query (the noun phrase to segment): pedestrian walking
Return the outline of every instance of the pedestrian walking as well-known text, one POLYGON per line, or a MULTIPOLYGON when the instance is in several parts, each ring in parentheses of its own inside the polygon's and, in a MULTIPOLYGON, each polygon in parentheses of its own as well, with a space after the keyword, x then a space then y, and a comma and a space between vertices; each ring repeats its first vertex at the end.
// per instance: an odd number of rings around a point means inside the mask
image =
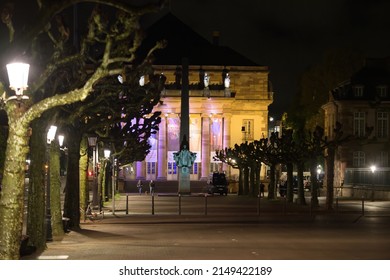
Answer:
POLYGON ((150 194, 153 195, 155 190, 155 183, 152 179, 149 184, 150 190, 150 194))
POLYGON ((138 190, 140 196, 142 193, 143 184, 141 180, 140 179, 137 183, 137 186, 138 190))

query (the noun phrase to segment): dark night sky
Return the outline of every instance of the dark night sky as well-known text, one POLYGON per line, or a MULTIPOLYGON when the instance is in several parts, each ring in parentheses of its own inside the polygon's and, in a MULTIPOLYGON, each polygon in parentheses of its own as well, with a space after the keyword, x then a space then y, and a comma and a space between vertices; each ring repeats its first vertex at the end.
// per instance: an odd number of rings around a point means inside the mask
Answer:
POLYGON ((211 40, 211 35, 214 30, 220 31, 220 44, 229 46, 260 65, 267 65, 270 69, 270 77, 275 93, 275 99, 270 114, 278 115, 287 109, 297 88, 297 83, 301 73, 309 66, 319 61, 324 51, 329 48, 340 47, 347 47, 361 51, 368 57, 384 57, 390 55, 390 0, 228 0, 172 0, 170 6, 163 11, 170 11, 185 23, 207 39, 211 40))
MULTIPOLYGON (((157 15, 149 16, 147 22, 156 19, 169 11, 209 41, 212 37, 212 32, 216 30, 220 32, 220 44, 228 46, 260 65, 270 66, 270 79, 273 85, 275 96, 274 103, 270 108, 270 114, 277 117, 286 110, 297 90, 298 79, 303 71, 308 67, 318 62, 326 49, 338 47, 347 47, 362 51, 368 57, 383 57, 390 56, 390 0, 171 0, 170 5, 157 15)), ((125 0, 131 3, 153 2, 158 0, 125 0)), ((13 0, 17 2, 22 2, 26 4, 24 0, 13 0)), ((30 5, 35 4, 32 0, 30 5)))

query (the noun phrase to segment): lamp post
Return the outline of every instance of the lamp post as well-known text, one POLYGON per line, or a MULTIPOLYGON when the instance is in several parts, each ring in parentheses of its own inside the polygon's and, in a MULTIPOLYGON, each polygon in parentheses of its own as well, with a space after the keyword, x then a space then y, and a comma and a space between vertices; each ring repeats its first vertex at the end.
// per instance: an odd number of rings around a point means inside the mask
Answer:
POLYGON ((50 145, 53 140, 54 140, 57 128, 57 127, 52 125, 49 129, 47 135, 46 157, 47 157, 46 179, 46 231, 46 240, 48 241, 52 241, 52 230, 51 221, 50 192, 50 145))
POLYGON ((64 139, 65 139, 64 135, 60 134, 59 136, 58 134, 58 142, 60 150, 60 161, 59 159, 60 165, 59 163, 60 171, 60 176, 64 175, 63 174, 62 170, 61 169, 62 165, 61 167, 61 151, 63 151, 65 155, 66 151, 66 147, 62 147, 64 146, 64 139))
POLYGON ((374 196, 375 192, 374 188, 375 184, 375 175, 376 169, 377 169, 375 165, 373 165, 370 167, 372 174, 372 201, 374 201, 374 196))
POLYGON ((370 169, 372 173, 372 187, 374 187, 375 183, 375 175, 376 169, 377 169, 375 165, 372 165, 370 168, 370 169))
POLYGON ((93 200, 93 205, 100 205, 99 200, 98 192, 97 175, 97 147, 96 149, 97 141, 97 137, 93 136, 89 136, 91 137, 88 137, 88 142, 90 147, 93 147, 93 186, 92 193, 93 197, 92 202, 93 200))

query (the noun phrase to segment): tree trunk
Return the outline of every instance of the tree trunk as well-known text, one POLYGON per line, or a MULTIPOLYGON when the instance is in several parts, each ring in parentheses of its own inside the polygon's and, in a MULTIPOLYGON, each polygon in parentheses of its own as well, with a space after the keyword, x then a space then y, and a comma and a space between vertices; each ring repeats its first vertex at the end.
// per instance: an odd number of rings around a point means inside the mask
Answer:
POLYGON ((20 117, 25 111, 25 104, 17 101, 13 102, 8 105, 12 107, 8 115, 9 125, 9 133, 7 143, 6 156, 4 164, 4 170, 2 184, 3 186, 0 195, 0 219, 1 223, 0 230, 0 259, 13 259, 15 260, 20 258, 19 248, 22 235, 23 225, 24 196, 25 186, 25 172, 26 158, 29 148, 28 126, 23 122, 18 121, 20 117))
POLYGON ((306 205, 305 197, 304 193, 303 178, 304 168, 304 164, 301 162, 300 161, 297 165, 297 169, 298 191, 298 203, 302 205, 306 205))
POLYGON ((334 190, 334 172, 335 152, 335 148, 331 146, 330 146, 327 151, 326 164, 326 171, 327 177, 326 181, 327 186, 326 195, 326 209, 329 210, 333 210, 334 190))
POLYGON ((249 167, 246 166, 244 169, 244 195, 248 195, 249 193, 249 167))
POLYGON ((50 149, 50 200, 51 218, 52 234, 55 240, 58 240, 62 238, 64 234, 62 219, 61 202, 61 192, 60 169, 60 148, 57 140, 56 139, 50 143, 50 149))
POLYGON ((47 122, 43 119, 38 119, 32 122, 32 134, 30 143, 31 147, 30 160, 31 160, 30 171, 30 179, 28 195, 27 227, 27 234, 29 237, 29 245, 34 246, 39 251, 46 249, 46 235, 45 212, 45 171, 46 159, 45 155, 46 151, 45 147, 46 139, 46 132, 44 122, 47 122))
MULTIPOLYGON (((89 201, 89 193, 88 176, 87 172, 88 168, 88 140, 86 136, 84 135, 81 141, 80 146, 80 159, 79 163, 80 173, 80 209, 86 209, 89 201)), ((85 213, 83 210, 81 213, 81 219, 84 220, 85 218, 85 213)))
POLYGON ((80 221, 80 204, 79 197, 80 199, 79 182, 80 180, 79 173, 80 147, 81 135, 76 128, 70 128, 68 131, 67 139, 69 139, 68 146, 68 170, 65 190, 64 209, 64 216, 70 219, 68 224, 70 228, 78 228, 80 221))
POLYGON ((268 188, 268 199, 275 199, 275 178, 276 164, 271 164, 270 169, 270 180, 268 188))
POLYGON ((112 170, 112 164, 110 160, 105 160, 105 164, 104 181, 104 187, 106 200, 104 201, 110 201, 108 200, 112 198, 112 175, 113 177, 112 170))
POLYGON ((318 164, 316 160, 311 160, 310 163, 310 172, 311 190, 311 207, 317 207, 319 206, 318 195, 317 170, 317 166, 318 164))
POLYGON ((243 171, 241 167, 237 168, 239 169, 239 184, 238 195, 243 195, 243 171))
POLYGON ((287 168, 287 201, 289 202, 293 202, 294 193, 293 192, 293 185, 294 181, 293 172, 293 165, 292 163, 288 163, 286 164, 287 168))
POLYGON ((253 196, 257 195, 255 191, 256 191, 256 179, 255 181, 256 176, 255 173, 256 173, 255 169, 255 164, 253 164, 250 169, 250 192, 252 196, 253 196))
POLYGON ((108 186, 107 185, 107 178, 106 180, 107 174, 107 160, 103 159, 105 160, 101 160, 100 166, 99 179, 99 194, 101 198, 100 205, 103 206, 103 204, 106 200, 106 191, 108 186))
POLYGON ((257 165, 256 164, 255 173, 255 191, 254 195, 260 195, 260 188, 261 180, 260 176, 261 172, 261 163, 257 165))

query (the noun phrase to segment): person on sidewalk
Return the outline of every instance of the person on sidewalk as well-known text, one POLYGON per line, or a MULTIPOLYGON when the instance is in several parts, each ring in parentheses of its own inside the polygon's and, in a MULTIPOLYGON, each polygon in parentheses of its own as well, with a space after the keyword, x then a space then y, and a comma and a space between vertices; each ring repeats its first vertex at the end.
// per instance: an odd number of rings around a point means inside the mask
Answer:
POLYGON ((150 195, 154 195, 155 187, 155 183, 152 179, 149 184, 150 190, 150 195))
POLYGON ((140 179, 137 183, 137 186, 138 190, 140 196, 142 193, 143 184, 141 180, 140 179))

